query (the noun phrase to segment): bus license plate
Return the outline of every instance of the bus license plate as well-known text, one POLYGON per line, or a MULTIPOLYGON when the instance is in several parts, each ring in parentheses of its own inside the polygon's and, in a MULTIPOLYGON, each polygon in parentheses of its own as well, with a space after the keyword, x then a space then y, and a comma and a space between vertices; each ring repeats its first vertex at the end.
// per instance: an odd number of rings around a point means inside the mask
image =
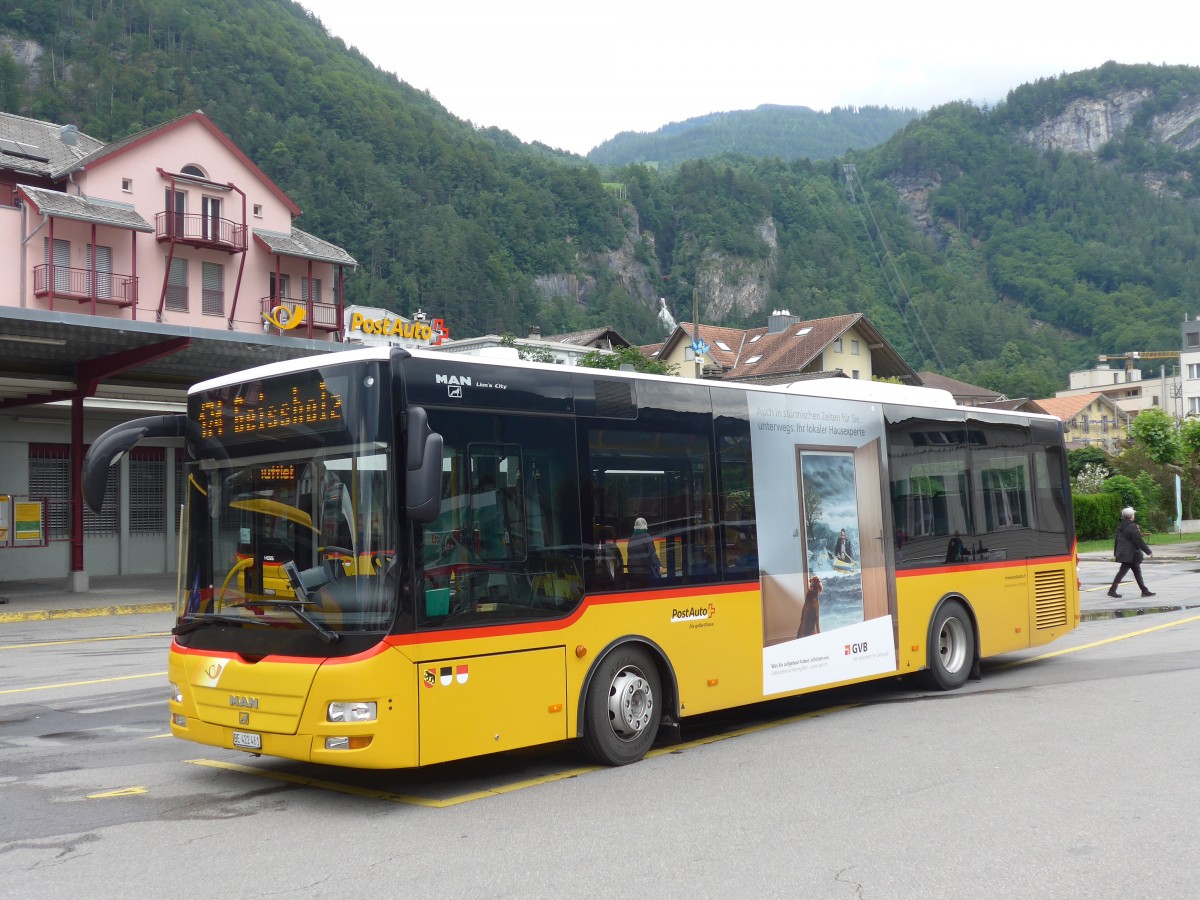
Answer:
POLYGON ((233 747, 241 749, 261 750, 262 745, 261 734, 234 731, 233 734, 233 747))

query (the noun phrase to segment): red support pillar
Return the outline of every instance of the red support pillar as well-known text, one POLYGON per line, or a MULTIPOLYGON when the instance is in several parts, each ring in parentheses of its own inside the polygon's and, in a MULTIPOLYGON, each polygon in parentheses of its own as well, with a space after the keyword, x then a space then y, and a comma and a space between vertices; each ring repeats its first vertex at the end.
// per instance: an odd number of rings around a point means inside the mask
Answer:
POLYGON ((87 577, 84 565, 84 521, 82 484, 83 446, 83 393, 78 393, 72 400, 71 425, 70 478, 71 515, 70 520, 70 573, 71 589, 75 591, 87 591, 87 577))

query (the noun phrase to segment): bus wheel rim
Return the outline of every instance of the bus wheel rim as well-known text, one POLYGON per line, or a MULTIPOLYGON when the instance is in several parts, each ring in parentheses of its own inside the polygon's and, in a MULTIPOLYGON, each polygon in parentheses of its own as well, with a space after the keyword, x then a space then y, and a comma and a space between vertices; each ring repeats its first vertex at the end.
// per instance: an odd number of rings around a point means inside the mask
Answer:
POLYGON ((654 707, 654 700, 650 685, 641 672, 633 668, 626 668, 617 673, 613 680, 609 695, 608 709, 610 722, 614 734, 623 741, 634 741, 643 731, 651 720, 654 707))
POLYGON ((939 636, 939 655, 945 671, 952 673, 958 672, 964 666, 967 653, 965 630, 961 622, 954 618, 950 618, 943 623, 939 636))

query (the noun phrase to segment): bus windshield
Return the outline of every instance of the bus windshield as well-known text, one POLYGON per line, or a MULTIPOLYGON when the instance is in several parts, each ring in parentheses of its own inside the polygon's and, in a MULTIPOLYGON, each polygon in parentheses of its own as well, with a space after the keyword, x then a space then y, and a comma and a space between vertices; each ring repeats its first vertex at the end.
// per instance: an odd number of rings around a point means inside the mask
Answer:
POLYGON ((394 620, 398 591, 396 557, 398 518, 390 455, 390 416, 380 414, 379 381, 366 369, 356 366, 345 377, 326 372, 319 381, 304 375, 222 389, 192 398, 207 430, 185 472, 183 554, 176 634, 186 635, 220 625, 231 649, 242 649, 242 633, 263 647, 264 628, 309 632, 332 644, 342 633, 387 631, 394 620), (314 403, 336 411, 318 420, 314 403), (245 398, 252 397, 265 412, 259 416, 245 398), (342 401, 359 385, 354 404, 342 401), (225 427, 240 416, 241 431, 225 427), (373 388, 368 396, 361 389, 364 383, 373 388), (272 396, 285 398, 271 407, 272 396))

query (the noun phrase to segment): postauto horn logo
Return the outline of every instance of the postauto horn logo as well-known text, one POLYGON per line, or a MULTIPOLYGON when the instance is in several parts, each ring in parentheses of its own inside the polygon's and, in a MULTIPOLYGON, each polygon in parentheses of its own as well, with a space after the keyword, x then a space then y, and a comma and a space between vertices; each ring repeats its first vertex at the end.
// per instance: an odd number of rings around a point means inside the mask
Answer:
POLYGON ((302 306, 281 304, 274 307, 269 311, 262 314, 263 318, 270 324, 282 331, 292 330, 300 326, 305 321, 306 309, 302 306))

